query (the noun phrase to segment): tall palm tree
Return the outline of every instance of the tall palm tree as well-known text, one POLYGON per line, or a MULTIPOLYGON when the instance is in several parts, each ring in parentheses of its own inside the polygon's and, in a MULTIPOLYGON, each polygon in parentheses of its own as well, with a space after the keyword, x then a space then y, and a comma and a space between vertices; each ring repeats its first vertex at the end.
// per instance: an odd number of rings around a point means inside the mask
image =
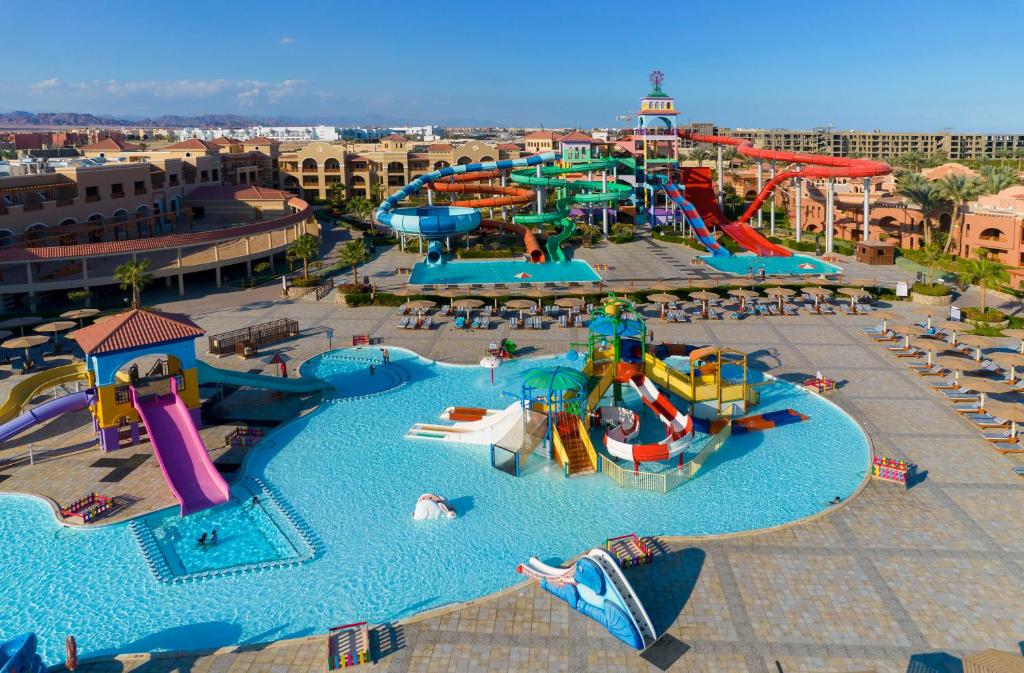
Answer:
POLYGON ((336 207, 341 208, 345 201, 346 186, 341 181, 331 186, 330 191, 330 195, 333 202, 336 207))
POLYGON ((979 286, 980 292, 980 308, 983 313, 986 309, 986 292, 988 288, 995 287, 1008 282, 1009 278, 1007 267, 1000 263, 988 259, 988 251, 980 249, 975 260, 961 259, 958 263, 958 275, 964 284, 974 284, 979 286))
POLYGON ((359 195, 348 200, 346 204, 347 209, 358 217, 361 221, 365 222, 369 214, 373 211, 374 207, 372 203, 367 199, 359 195))
POLYGON ((350 267, 353 275, 353 285, 358 285, 358 279, 357 266, 368 258, 368 254, 363 237, 348 242, 339 250, 338 261, 338 267, 350 267))
POLYGON ((959 246, 959 236, 962 228, 965 215, 964 210, 967 204, 977 198, 982 192, 982 183, 974 177, 957 174, 950 174, 938 181, 938 186, 942 196, 950 203, 951 227, 950 234, 946 241, 944 251, 947 255, 955 243, 959 246))
MULTIPOLYGON (((902 177, 898 183, 897 192, 916 205, 922 215, 924 239, 926 247, 932 243, 933 223, 933 218, 938 216, 941 212, 947 208, 947 204, 938 186, 934 183, 922 179, 918 180, 911 179, 904 181, 902 177)), ((909 174, 907 175, 919 176, 919 174, 909 174)))
POLYGON ((287 251, 291 256, 301 259, 303 263, 303 275, 304 279, 309 279, 308 268, 308 262, 319 254, 320 241, 316 236, 306 233, 295 239, 288 247, 287 251))
POLYGON ((981 170, 981 175, 984 192, 994 194, 1019 183, 1018 175, 1016 170, 1009 166, 1004 166, 986 165, 981 170))
POLYGON ((731 146, 725 150, 723 154, 723 157, 726 163, 730 166, 735 161, 742 161, 744 157, 735 146, 731 146))
POLYGON ((140 306, 140 298, 141 290, 153 280, 153 276, 148 272, 150 265, 150 259, 144 259, 140 261, 129 261, 115 268, 114 273, 115 280, 119 281, 121 289, 131 289, 132 293, 131 307, 137 310, 140 306))
POLYGON ((921 251, 921 262, 925 265, 928 270, 926 278, 928 284, 932 286, 935 282, 935 272, 937 268, 947 267, 949 262, 948 256, 943 253, 941 248, 938 244, 932 243, 927 243, 921 251))
POLYGON ((914 173, 919 173, 925 166, 927 162, 927 158, 922 153, 915 151, 911 151, 904 154, 897 156, 894 160, 897 165, 905 168, 914 173))
POLYGON ((712 159, 712 153, 706 147, 699 146, 689 152, 689 159, 697 161, 699 167, 703 167, 703 162, 712 159))

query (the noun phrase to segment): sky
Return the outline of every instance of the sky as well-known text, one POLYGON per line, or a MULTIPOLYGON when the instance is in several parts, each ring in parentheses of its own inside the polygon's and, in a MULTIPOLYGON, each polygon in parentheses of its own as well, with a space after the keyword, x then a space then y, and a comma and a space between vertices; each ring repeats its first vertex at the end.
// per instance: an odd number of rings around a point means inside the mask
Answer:
POLYGON ((1024 0, 862 0, 848 2, 744 0, 637 3, 626 0, 407 1, 359 2, 344 0, 126 2, 102 0, 52 0, 48 2, 4 2, 5 35, 0 78, 0 111, 81 112, 119 116, 226 113, 348 123, 601 127, 627 125, 615 117, 634 111, 649 88, 648 73, 656 68, 665 74, 664 89, 676 97, 680 123, 706 121, 729 127, 810 128, 817 126, 904 131, 1024 132, 1024 0))

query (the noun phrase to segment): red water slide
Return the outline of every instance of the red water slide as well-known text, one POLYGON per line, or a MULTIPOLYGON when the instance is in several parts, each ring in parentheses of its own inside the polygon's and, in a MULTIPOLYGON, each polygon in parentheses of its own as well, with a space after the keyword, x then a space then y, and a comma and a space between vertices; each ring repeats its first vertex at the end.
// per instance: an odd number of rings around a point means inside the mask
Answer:
MULTIPOLYGON (((511 206, 531 204, 537 195, 535 191, 515 185, 506 186, 485 184, 478 181, 500 178, 502 171, 496 170, 458 174, 435 182, 430 187, 436 191, 455 195, 460 194, 491 195, 487 198, 452 200, 451 206, 478 208, 511 206)), ((539 263, 546 261, 543 250, 532 231, 525 227, 511 222, 501 222, 493 220, 481 220, 481 228, 490 231, 504 230, 514 232, 522 237, 531 261, 539 263)))
POLYGON ((791 255, 791 251, 771 243, 745 224, 759 209, 778 184, 797 177, 818 178, 861 178, 890 174, 891 167, 883 162, 859 158, 836 157, 769 150, 754 147, 749 140, 681 131, 680 136, 694 142, 735 146, 744 157, 772 160, 803 165, 802 171, 783 171, 767 182, 752 203, 736 222, 729 222, 720 211, 710 185, 710 171, 708 171, 706 189, 711 191, 711 201, 714 205, 714 211, 706 211, 704 206, 693 196, 687 183, 686 198, 694 203, 708 224, 714 221, 730 236, 747 249, 760 255, 768 256, 791 255))

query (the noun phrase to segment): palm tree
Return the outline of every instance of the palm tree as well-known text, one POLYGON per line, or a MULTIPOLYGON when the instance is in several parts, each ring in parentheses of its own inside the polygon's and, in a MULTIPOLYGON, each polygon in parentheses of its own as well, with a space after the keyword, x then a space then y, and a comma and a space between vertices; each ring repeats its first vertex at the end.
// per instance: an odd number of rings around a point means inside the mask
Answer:
POLYGON ((697 161, 699 167, 703 167, 703 162, 712 159, 712 153, 707 148, 699 146, 692 150, 689 155, 689 159, 697 161))
POLYGON ((946 242, 944 252, 948 254, 954 243, 959 244, 959 234, 963 224, 965 206, 982 192, 981 182, 975 178, 959 174, 950 174, 941 179, 937 184, 942 195, 949 203, 951 210, 951 228, 949 236, 946 242))
POLYGON ((134 261, 127 262, 115 268, 114 275, 115 280, 119 281, 122 290, 131 288, 132 294, 131 307, 137 310, 140 306, 140 291, 153 280, 153 276, 148 272, 150 265, 150 259, 145 259, 140 262, 134 261))
POLYGON ((340 249, 338 256, 338 267, 350 267, 353 275, 353 285, 358 285, 358 277, 357 268, 359 264, 365 261, 369 257, 363 237, 348 242, 340 249))
POLYGON ((948 261, 948 256, 943 253, 941 248, 938 244, 932 243, 927 243, 921 250, 921 262, 927 267, 928 271, 926 278, 928 285, 934 285, 935 281, 935 272, 937 268, 941 268, 946 266, 948 261))
POLYGON ((914 173, 919 173, 925 166, 927 162, 927 158, 922 153, 915 151, 911 151, 896 157, 894 163, 914 173))
POLYGON ((730 166, 733 162, 737 160, 742 161, 744 157, 735 146, 731 146, 723 152, 723 157, 726 163, 730 166))
POLYGON ((301 259, 303 263, 303 275, 304 279, 308 279, 308 264, 309 260, 315 258, 319 252, 320 241, 316 236, 306 233, 295 239, 288 247, 287 251, 291 256, 301 259))
POLYGON ((344 206, 346 189, 344 183, 339 182, 331 186, 330 191, 331 198, 335 206, 339 209, 344 206))
POLYGON ((958 276, 964 284, 975 284, 979 286, 980 292, 980 309, 984 313, 986 309, 986 292, 989 287, 997 286, 1009 282, 1007 267, 1001 263, 993 261, 988 258, 988 251, 983 249, 978 252, 975 260, 963 259, 959 260, 958 267, 958 276))
MULTIPOLYGON (((922 179, 918 180, 912 179, 905 180, 901 177, 898 183, 897 192, 917 206, 923 216, 923 226, 924 240, 926 247, 932 243, 933 219, 946 209, 947 205, 938 186, 934 183, 922 179)), ((908 174, 908 176, 919 176, 919 174, 908 174)))
POLYGON ((374 207, 372 203, 366 198, 360 196, 356 196, 347 201, 347 209, 358 217, 361 221, 365 222, 368 215, 373 211, 374 207))
POLYGON ((983 188, 986 193, 994 194, 1014 185, 1018 184, 1018 175, 1016 170, 1009 166, 1002 166, 986 165, 981 170, 981 175, 983 184, 983 188))
POLYGON ((381 203, 388 195, 387 191, 379 181, 370 186, 369 192, 371 201, 374 203, 381 203))

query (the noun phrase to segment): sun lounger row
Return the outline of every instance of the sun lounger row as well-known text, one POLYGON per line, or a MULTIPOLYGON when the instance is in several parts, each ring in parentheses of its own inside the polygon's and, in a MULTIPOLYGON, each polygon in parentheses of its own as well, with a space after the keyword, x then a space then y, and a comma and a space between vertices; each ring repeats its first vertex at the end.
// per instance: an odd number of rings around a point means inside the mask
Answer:
POLYGON ((426 329, 428 330, 432 328, 432 318, 428 316, 429 317, 406 316, 401 319, 398 324, 398 328, 403 329, 426 329))

